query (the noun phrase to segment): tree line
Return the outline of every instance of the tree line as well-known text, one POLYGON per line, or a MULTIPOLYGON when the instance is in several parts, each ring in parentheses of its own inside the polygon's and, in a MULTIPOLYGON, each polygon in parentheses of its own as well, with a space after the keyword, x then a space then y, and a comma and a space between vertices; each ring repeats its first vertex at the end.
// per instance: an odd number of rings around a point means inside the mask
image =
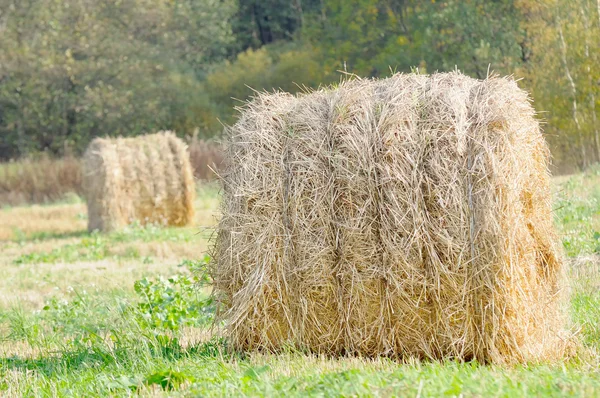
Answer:
POLYGON ((0 0, 0 159, 10 159, 46 150, 60 155, 66 151, 81 152, 93 137, 100 135, 131 135, 172 128, 182 135, 196 134, 206 138, 221 134, 224 124, 235 122, 236 108, 256 90, 280 89, 295 92, 340 80, 341 71, 367 77, 382 77, 396 71, 425 73, 458 69, 474 77, 483 78, 490 72, 514 75, 532 95, 552 148, 556 165, 578 169, 600 160, 600 139, 598 115, 600 96, 600 0, 273 0, 0 0))

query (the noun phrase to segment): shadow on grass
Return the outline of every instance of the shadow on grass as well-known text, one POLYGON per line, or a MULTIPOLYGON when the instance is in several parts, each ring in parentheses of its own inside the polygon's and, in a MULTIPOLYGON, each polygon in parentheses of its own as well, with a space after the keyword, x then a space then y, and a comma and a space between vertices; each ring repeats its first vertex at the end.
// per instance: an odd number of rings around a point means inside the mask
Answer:
POLYGON ((144 362, 153 359, 160 359, 171 361, 189 357, 207 359, 223 359, 232 357, 225 347, 223 342, 219 340, 213 340, 183 349, 178 343, 159 345, 150 345, 148 350, 132 350, 131 347, 113 350, 88 348, 84 348, 59 352, 36 358, 25 358, 17 355, 8 357, 0 358, 0 370, 32 371, 49 377, 79 370, 92 368, 101 369, 115 365, 119 367, 125 367, 129 364, 133 367, 135 363, 144 362))
POLYGON ((66 352, 35 358, 25 358, 18 356, 13 356, 4 358, 0 358, 0 367, 6 370, 31 371, 40 373, 47 377, 68 371, 71 372, 80 368, 103 367, 117 362, 116 358, 112 355, 108 355, 105 353, 81 350, 81 351, 66 352))
POLYGON ((22 234, 14 233, 17 238, 13 240, 20 242, 37 241, 42 241, 52 239, 59 239, 78 238, 88 236, 91 234, 86 230, 78 230, 80 231, 58 232, 51 232, 45 231, 39 232, 35 232, 28 234, 22 234))

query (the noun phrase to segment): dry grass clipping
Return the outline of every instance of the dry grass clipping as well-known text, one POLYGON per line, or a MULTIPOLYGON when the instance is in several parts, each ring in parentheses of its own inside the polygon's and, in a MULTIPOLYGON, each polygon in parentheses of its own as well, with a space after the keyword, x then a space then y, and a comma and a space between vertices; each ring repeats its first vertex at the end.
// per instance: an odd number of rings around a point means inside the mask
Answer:
POLYGON ((83 158, 84 167, 83 184, 88 207, 88 230, 112 231, 138 220, 141 224, 152 223, 181 226, 186 225, 193 220, 194 210, 193 204, 195 193, 193 174, 186 145, 171 132, 164 132, 156 134, 129 138, 106 139, 98 138, 92 141, 83 158))
POLYGON ((502 363, 554 360, 564 355, 563 265, 552 224, 548 167, 549 152, 526 94, 510 79, 491 77, 481 82, 456 72, 432 75, 400 74, 384 80, 354 80, 298 97, 282 93, 260 95, 242 109, 240 121, 230 129, 222 214, 211 271, 227 337, 234 348, 277 350, 287 345, 324 354, 458 359, 502 363))

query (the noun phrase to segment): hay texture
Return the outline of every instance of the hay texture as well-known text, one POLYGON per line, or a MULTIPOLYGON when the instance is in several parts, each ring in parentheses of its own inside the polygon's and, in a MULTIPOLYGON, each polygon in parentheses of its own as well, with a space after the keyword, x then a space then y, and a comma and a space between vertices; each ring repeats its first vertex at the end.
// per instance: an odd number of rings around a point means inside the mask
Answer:
POLYGON ((151 223, 180 226, 187 225, 192 221, 194 213, 193 203, 195 194, 194 181, 187 146, 171 132, 160 133, 130 138, 105 139, 101 138, 94 139, 85 152, 83 164, 83 185, 88 208, 88 230, 110 231, 118 229, 136 220, 142 224, 151 223))
POLYGON ((501 363, 553 360, 564 355, 562 297, 563 265, 552 224, 548 169, 549 152, 526 94, 510 79, 494 77, 478 81, 457 72, 431 75, 399 74, 384 80, 354 80, 297 97, 282 93, 261 94, 241 110, 241 118, 230 130, 224 185, 223 217, 219 225, 212 268, 220 319, 225 322, 225 332, 233 348, 276 350, 288 346, 323 354, 457 359, 501 363))

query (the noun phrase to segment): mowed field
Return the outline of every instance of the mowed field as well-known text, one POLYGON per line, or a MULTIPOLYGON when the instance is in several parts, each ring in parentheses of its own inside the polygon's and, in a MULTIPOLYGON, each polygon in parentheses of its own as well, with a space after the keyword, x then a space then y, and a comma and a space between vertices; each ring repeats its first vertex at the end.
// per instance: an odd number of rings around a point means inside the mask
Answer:
POLYGON ((475 363, 399 361, 381 359, 319 357, 291 350, 277 355, 264 353, 230 353, 221 339, 211 334, 212 304, 210 300, 210 283, 203 275, 205 255, 218 215, 218 188, 214 185, 200 187, 196 204, 197 213, 194 227, 170 228, 131 226, 125 230, 106 235, 86 233, 86 206, 76 195, 67 202, 39 206, 0 208, 0 396, 274 396, 507 396, 600 396, 600 166, 583 174, 554 178, 553 183, 555 220, 568 257, 571 296, 570 309, 573 325, 581 343, 575 356, 561 363, 508 367, 488 366, 475 363))

